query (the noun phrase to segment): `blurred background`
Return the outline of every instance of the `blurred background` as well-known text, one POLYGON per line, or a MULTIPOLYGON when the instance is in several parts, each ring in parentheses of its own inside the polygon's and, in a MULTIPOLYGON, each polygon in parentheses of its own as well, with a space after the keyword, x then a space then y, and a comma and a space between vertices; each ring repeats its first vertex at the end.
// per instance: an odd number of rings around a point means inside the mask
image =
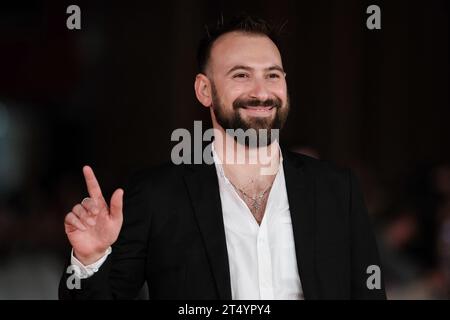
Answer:
POLYGON ((289 148, 352 168, 359 177, 376 231, 382 258, 389 299, 449 299, 450 294, 450 123, 448 61, 448 24, 449 4, 446 0, 414 1, 282 1, 199 1, 167 0, 162 2, 144 1, 111 2, 107 1, 9 1, 0 5, 0 299, 56 299, 58 281, 71 251, 62 226, 65 214, 86 195, 81 169, 84 164, 92 165, 107 197, 117 187, 122 186, 132 172, 170 159, 172 131, 177 128, 193 129, 193 120, 203 120, 205 130, 210 123, 208 111, 197 102, 193 90, 193 82, 196 72, 196 47, 206 24, 213 23, 222 13, 225 18, 243 11, 260 15, 276 23, 287 22, 281 42, 292 108, 281 142, 289 148), (381 30, 368 30, 366 8, 373 3, 381 7, 381 30), (81 8, 81 30, 68 30, 66 8, 75 3, 81 8))

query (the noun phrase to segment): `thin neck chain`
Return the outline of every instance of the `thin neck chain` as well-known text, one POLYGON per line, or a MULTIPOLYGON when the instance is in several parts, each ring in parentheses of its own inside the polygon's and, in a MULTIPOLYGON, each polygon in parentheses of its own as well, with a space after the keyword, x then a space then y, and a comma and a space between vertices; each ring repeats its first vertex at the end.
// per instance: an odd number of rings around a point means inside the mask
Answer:
POLYGON ((253 210, 253 211, 258 212, 262 208, 262 204, 264 197, 271 188, 273 183, 273 182, 263 191, 253 197, 249 195, 244 191, 236 186, 229 180, 232 186, 240 193, 246 198, 251 201, 251 206, 253 210))

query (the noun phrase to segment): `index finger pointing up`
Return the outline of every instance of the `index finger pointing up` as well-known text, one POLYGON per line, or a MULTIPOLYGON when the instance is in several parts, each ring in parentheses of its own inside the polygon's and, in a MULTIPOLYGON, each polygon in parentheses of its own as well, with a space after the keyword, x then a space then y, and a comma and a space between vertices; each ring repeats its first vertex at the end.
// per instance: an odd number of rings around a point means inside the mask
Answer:
POLYGON ((99 199, 103 198, 102 192, 98 182, 92 169, 92 168, 87 165, 83 167, 83 172, 85 179, 88 192, 91 198, 95 199, 99 199))

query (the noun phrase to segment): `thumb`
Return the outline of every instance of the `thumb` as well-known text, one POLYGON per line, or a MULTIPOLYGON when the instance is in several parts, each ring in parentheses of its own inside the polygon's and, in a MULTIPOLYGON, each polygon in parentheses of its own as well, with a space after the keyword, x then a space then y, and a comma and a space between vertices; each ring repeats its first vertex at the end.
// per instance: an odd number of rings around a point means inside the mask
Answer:
POLYGON ((117 189, 113 194, 111 198, 110 205, 110 214, 113 219, 117 218, 122 217, 123 205, 123 197, 124 191, 121 189, 117 189))

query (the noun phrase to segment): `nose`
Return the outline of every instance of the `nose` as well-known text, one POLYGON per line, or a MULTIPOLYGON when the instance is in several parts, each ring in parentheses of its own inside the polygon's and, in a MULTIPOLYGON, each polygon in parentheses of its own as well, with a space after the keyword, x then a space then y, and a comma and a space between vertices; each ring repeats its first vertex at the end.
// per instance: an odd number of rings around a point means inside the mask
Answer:
POLYGON ((269 99, 270 95, 270 94, 263 80, 258 79, 254 79, 251 90, 248 95, 253 99, 258 99, 262 101, 269 99))

